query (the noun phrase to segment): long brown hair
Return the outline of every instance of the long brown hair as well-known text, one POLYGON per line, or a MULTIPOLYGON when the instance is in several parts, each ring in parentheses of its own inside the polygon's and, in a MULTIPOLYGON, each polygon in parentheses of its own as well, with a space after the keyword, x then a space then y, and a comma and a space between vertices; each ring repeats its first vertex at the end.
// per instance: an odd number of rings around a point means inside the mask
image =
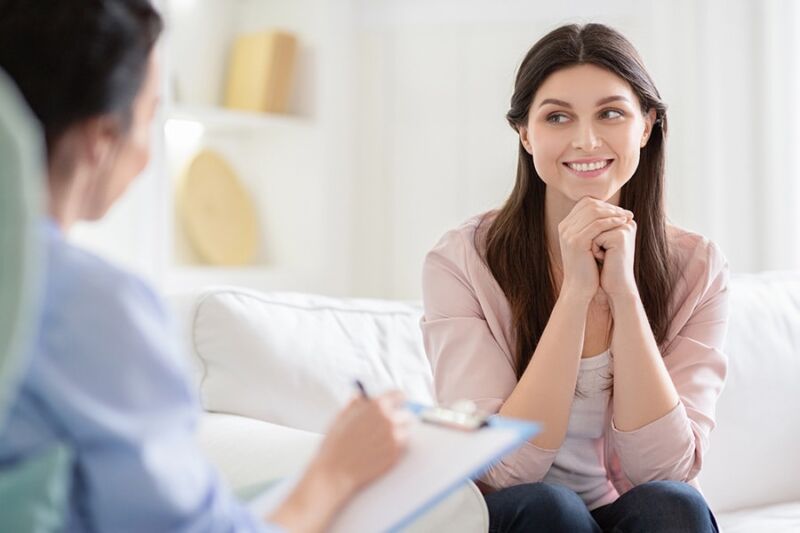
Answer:
MULTIPOLYGON (((656 120, 646 146, 641 149, 639 164, 633 176, 621 189, 620 205, 633 212, 637 225, 634 265, 635 280, 656 341, 660 344, 665 340, 669 323, 669 299, 674 283, 666 231, 666 218, 663 204, 666 121, 666 107, 635 48, 619 32, 600 24, 561 26, 543 37, 528 52, 518 71, 507 121, 516 131, 527 124, 529 108, 538 89, 547 77, 558 70, 581 64, 592 64, 610 71, 628 82, 639 99, 643 112, 655 110, 656 120)), ((485 234, 485 260, 510 304, 516 341, 516 374, 519 379, 527 367, 552 312, 557 297, 545 228, 545 185, 536 171, 531 157, 520 141, 516 182, 510 197, 499 211, 485 234)))

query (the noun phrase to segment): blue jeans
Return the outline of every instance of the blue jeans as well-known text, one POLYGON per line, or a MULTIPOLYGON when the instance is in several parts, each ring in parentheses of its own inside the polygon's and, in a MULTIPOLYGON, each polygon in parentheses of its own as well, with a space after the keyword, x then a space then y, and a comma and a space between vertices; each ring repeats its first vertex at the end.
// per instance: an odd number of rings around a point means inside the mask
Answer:
POLYGON ((653 481, 635 487, 614 502, 590 512, 578 494, 563 486, 545 483, 534 483, 519 485, 500 490, 485 496, 490 516, 490 533, 537 532, 601 533, 605 532, 622 533, 646 532, 651 533, 718 533, 718 528, 714 517, 700 493, 686 483, 670 481, 653 481))

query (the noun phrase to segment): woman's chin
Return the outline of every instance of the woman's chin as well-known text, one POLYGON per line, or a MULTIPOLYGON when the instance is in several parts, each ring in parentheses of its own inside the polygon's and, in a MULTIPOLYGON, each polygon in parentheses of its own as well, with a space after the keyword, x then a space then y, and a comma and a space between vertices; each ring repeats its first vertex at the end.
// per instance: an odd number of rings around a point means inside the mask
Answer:
POLYGON ((610 191, 605 191, 594 189, 581 189, 576 190, 571 190, 567 195, 572 201, 577 202, 586 197, 593 198, 604 202, 608 202, 614 196, 614 192, 610 191))
POLYGON ((610 202, 619 197, 620 188, 616 186, 609 186, 612 184, 596 182, 598 183, 587 183, 571 187, 567 192, 566 196, 576 202, 585 197, 589 197, 606 202, 610 202))
POLYGON ((87 207, 82 214, 81 219, 87 222, 93 222, 98 221, 105 217, 115 202, 114 201, 100 202, 96 204, 88 206, 87 207))

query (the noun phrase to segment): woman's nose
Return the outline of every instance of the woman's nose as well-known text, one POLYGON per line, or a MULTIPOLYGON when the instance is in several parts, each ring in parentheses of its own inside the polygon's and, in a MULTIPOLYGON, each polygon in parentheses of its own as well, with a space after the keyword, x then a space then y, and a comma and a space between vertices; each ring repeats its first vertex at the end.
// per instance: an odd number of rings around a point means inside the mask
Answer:
POLYGON ((589 152, 593 151, 601 146, 602 142, 595 132, 592 123, 584 123, 577 128, 572 144, 573 148, 589 152))

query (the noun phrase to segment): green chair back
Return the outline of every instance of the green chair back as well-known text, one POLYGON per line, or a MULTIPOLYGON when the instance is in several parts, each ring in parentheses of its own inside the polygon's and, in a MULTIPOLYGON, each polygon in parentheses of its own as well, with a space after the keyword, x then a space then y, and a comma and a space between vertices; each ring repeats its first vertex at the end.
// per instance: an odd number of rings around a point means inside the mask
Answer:
POLYGON ((0 69, 0 425, 4 422, 9 403, 15 394, 24 362, 23 357, 31 335, 39 294, 39 278, 42 261, 41 239, 38 235, 37 225, 41 223, 41 191, 43 187, 43 147, 37 125, 14 85, 4 72, 0 69))
MULTIPOLYGON (((19 390, 19 383, 25 369, 25 356, 30 353, 40 297, 43 256, 43 242, 40 226, 42 222, 41 206, 44 177, 44 156, 43 145, 37 124, 15 86, 0 68, 0 429, 6 421, 10 406, 19 390)), ((67 511, 73 464, 73 451, 63 443, 56 442, 42 449, 32 450, 24 459, 0 469, 0 531, 43 533, 59 531, 63 528, 67 511)))

